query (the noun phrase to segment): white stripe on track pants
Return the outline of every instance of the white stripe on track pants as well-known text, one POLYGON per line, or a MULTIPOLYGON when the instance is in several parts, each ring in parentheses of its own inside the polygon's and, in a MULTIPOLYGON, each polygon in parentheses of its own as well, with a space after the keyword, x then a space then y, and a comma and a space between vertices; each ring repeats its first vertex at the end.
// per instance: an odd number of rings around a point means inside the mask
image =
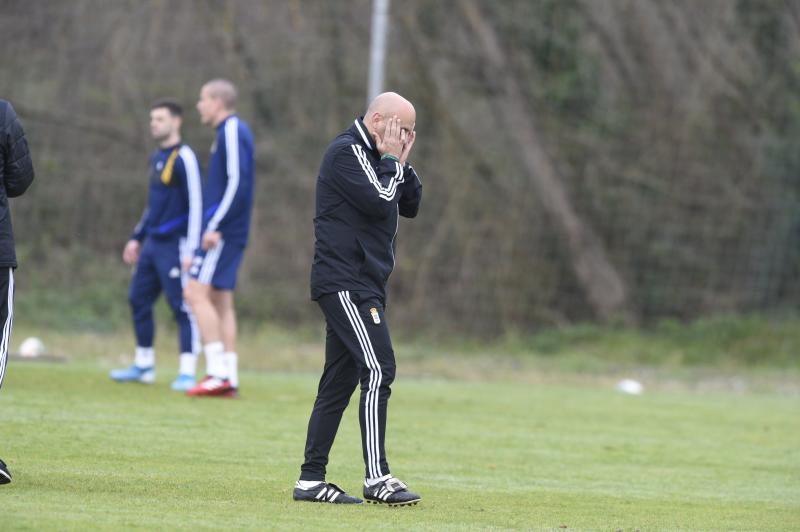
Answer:
POLYGON ((382 304, 372 295, 345 291, 323 296, 318 301, 327 323, 325 366, 319 385, 317 396, 309 422, 305 452, 305 461, 301 468, 300 480, 324 480, 329 453, 337 432, 342 416, 353 392, 359 383, 361 388, 359 411, 363 454, 367 478, 375 478, 389 474, 384 445, 388 402, 395 373, 395 358, 382 304))
POLYGON ((13 322, 14 275, 13 268, 0 268, 0 323, 3 326, 0 338, 0 387, 2 387, 8 358, 9 346, 13 322))

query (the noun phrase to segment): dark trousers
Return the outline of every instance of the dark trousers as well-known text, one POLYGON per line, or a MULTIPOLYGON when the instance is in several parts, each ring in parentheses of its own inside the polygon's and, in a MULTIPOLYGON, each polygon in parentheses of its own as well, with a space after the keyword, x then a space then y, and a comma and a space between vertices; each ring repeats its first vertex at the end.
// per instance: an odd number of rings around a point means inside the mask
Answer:
POLYGON ((9 267, 0 267, 0 326, 2 326, 2 332, 0 332, 0 386, 2 388, 8 356, 10 338, 12 329, 13 315, 14 279, 13 268, 9 267))
POLYGON ((324 480, 330 451, 344 411, 357 385, 361 388, 359 411, 363 455, 367 478, 375 478, 389 474, 384 445, 388 403, 395 374, 395 360, 383 307, 375 297, 346 291, 322 296, 318 301, 327 322, 325 365, 319 384, 317 396, 309 422, 305 452, 305 461, 301 468, 301 480, 324 480))
POLYGON ((132 316, 137 345, 141 347, 152 347, 155 333, 155 324, 153 308, 158 297, 163 292, 172 310, 178 326, 179 353, 197 353, 199 349, 199 333, 189 310, 183 299, 183 285, 184 275, 181 269, 178 239, 158 240, 147 238, 144 242, 141 253, 130 284, 128 297, 132 316))

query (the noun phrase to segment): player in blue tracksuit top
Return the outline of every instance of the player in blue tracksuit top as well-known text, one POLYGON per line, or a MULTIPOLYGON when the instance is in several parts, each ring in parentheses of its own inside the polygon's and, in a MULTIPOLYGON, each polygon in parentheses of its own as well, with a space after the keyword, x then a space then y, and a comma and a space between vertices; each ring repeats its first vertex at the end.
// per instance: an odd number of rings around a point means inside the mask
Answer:
POLYGON ((362 500, 325 481, 329 454, 344 411, 356 387, 360 384, 359 416, 365 472, 363 495, 367 501, 380 504, 409 505, 419 503, 420 497, 390 473, 384 445, 388 403, 395 374, 395 359, 386 318, 386 284, 395 265, 395 241, 400 217, 416 217, 421 200, 422 183, 407 159, 415 140, 416 114, 412 103, 395 93, 384 93, 375 98, 362 119, 358 119, 330 144, 323 157, 317 179, 314 227, 316 237, 311 277, 311 295, 321 308, 326 320, 325 365, 308 425, 304 462, 292 498, 302 501, 358 504, 362 500))
POLYGON ((215 129, 215 138, 212 145, 204 193, 205 214, 206 222, 200 245, 189 268, 190 279, 185 291, 185 296, 198 320, 207 362, 207 376, 186 394, 192 396, 215 396, 234 397, 238 395, 238 358, 236 352, 236 321, 233 294, 236 285, 237 273, 242 261, 248 238, 253 201, 254 171, 254 141, 249 126, 235 114, 236 88, 230 81, 218 79, 206 83, 201 90, 197 108, 203 123, 215 129))
POLYGON ((199 350, 199 335, 195 321, 183 299, 183 286, 186 275, 182 272, 182 260, 189 260, 193 250, 199 245, 202 223, 202 189, 198 162, 192 149, 180 141, 182 110, 179 104, 170 100, 161 100, 151 107, 151 134, 160 146, 149 159, 150 182, 147 206, 123 252, 123 261, 136 267, 128 292, 137 344, 134 364, 129 368, 111 371, 111 378, 119 382, 136 382, 153 383, 155 376, 155 355, 153 347, 155 329, 153 306, 160 293, 164 292, 178 325, 180 357, 179 375, 172 385, 175 391, 185 391, 195 385, 196 361, 199 350))

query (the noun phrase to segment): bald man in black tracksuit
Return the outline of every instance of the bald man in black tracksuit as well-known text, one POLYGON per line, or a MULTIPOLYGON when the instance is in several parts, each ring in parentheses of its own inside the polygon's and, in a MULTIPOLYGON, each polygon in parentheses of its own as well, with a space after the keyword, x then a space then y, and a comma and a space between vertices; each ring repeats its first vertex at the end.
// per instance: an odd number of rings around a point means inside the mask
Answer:
MULTIPOLYGON (((14 276, 13 271, 17 266, 8 199, 22 195, 34 180, 34 173, 30 155, 23 129, 11 104, 4 100, 0 100, 0 323, 2 327, 0 334, 0 388, 4 380, 13 315, 14 276)), ((11 475, 4 462, 0 459, 0 485, 11 482, 11 475)))
POLYGON ((415 218, 420 204, 422 186, 416 172, 405 160, 414 142, 415 113, 411 104, 397 94, 386 93, 377 97, 363 118, 358 119, 331 143, 323 157, 317 181, 315 228, 316 243, 311 278, 311 296, 320 306, 327 322, 325 365, 308 428, 304 465, 293 495, 295 500, 340 503, 359 503, 363 501, 324 481, 328 456, 343 413, 356 386, 360 383, 361 390, 359 408, 363 455, 366 467, 364 498, 369 502, 393 505, 416 504, 421 498, 390 474, 384 447, 387 406, 395 373, 395 360, 385 314, 386 284, 395 264, 394 252, 399 216, 415 218))

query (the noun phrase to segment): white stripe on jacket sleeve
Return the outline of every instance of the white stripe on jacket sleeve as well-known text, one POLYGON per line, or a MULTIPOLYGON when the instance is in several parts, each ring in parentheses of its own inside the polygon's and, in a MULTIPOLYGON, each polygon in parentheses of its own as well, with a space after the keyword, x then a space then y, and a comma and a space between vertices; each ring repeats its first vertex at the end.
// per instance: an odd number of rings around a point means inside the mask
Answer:
POLYGON ((189 202, 189 209, 186 240, 186 253, 193 253, 200 245, 200 241, 202 225, 202 196, 201 181, 198 162, 194 153, 188 146, 182 146, 179 153, 185 167, 189 202))
POLYGON ((398 184, 404 183, 404 171, 402 166, 397 162, 395 162, 395 173, 386 187, 382 186, 372 166, 362 148, 354 143, 351 147, 355 155, 368 179, 377 190, 379 197, 387 201, 391 201, 394 197, 398 184))
POLYGON ((216 231, 219 224, 229 210, 237 192, 239 184, 240 172, 239 161, 238 118, 232 116, 224 125, 225 137, 227 166, 228 182, 221 202, 214 215, 209 222, 207 229, 210 231, 216 231))

